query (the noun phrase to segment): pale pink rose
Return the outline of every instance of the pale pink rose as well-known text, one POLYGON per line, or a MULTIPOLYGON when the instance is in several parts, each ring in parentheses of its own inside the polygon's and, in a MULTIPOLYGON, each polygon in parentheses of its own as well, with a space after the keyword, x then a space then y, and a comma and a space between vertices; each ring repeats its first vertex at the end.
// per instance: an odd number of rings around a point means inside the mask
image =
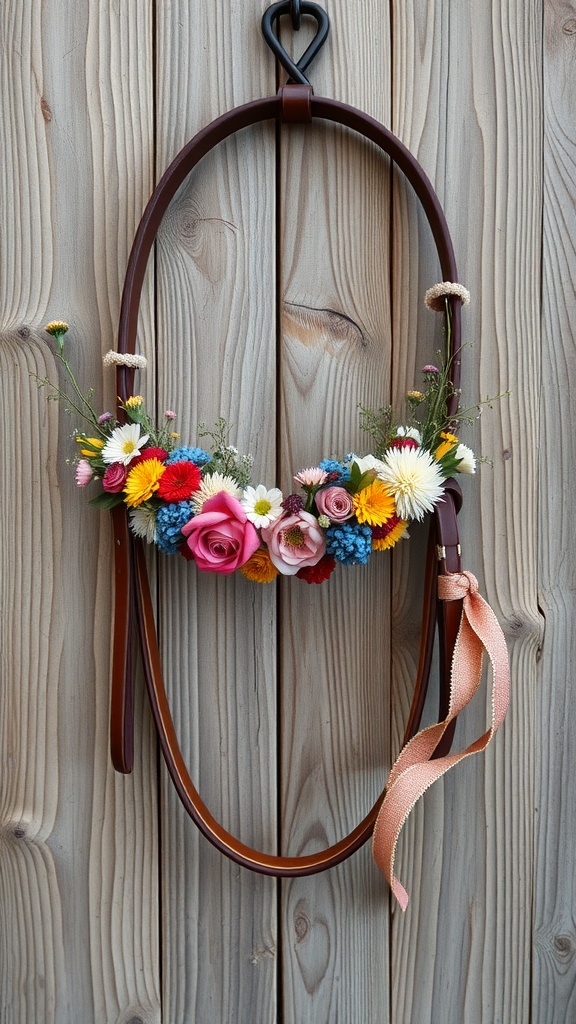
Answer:
POLYGON ((94 474, 91 466, 87 459, 80 459, 76 465, 75 474, 75 478, 76 484, 80 487, 84 487, 88 485, 93 478, 94 474))
POLYGON ((311 514, 304 511, 300 511, 294 514, 282 517, 260 532, 267 545, 270 557, 279 572, 285 575, 295 575, 300 568, 316 565, 324 555, 326 546, 324 534, 318 525, 317 519, 311 514))
POLYGON ((248 520, 245 512, 238 500, 226 491, 221 491, 204 501, 202 511, 181 528, 182 534, 187 537, 187 544, 200 570, 229 574, 244 564, 260 546, 260 540, 256 529, 248 520))
POLYGON ((331 521, 336 523, 343 522, 352 517, 354 513, 352 497, 343 487, 333 486, 318 491, 315 496, 315 500, 319 513, 326 515, 331 521))
POLYGON ((118 493, 123 490, 127 479, 128 469, 121 463, 117 462, 109 465, 104 474, 102 481, 103 489, 109 493, 118 493))

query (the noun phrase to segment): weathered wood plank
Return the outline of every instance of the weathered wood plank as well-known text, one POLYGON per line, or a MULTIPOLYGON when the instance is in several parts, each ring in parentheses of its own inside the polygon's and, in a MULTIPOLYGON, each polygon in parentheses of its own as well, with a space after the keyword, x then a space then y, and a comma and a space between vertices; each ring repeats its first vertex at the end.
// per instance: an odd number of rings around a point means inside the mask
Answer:
POLYGON ((33 338, 25 324, 38 328, 55 315, 71 320, 71 357, 81 382, 94 384, 101 402, 101 352, 111 346, 126 255, 143 199, 150 187, 150 104, 151 4, 121 9, 95 2, 77 8, 55 1, 41 5, 27 2, 3 7, 0 21, 3 44, 3 173, 2 236, 7 258, 2 260, 1 326, 18 328, 3 335, 3 413, 11 443, 2 445, 3 479, 10 479, 12 511, 3 518, 2 575, 4 590, 3 616, 2 785, 2 1019, 6 1021, 114 1021, 137 1017, 150 1024, 158 1019, 158 965, 154 914, 157 903, 154 803, 148 791, 154 768, 145 726, 138 774, 130 781, 114 779, 108 760, 107 729, 111 584, 109 522, 87 509, 69 468, 71 421, 37 390, 27 371, 57 379, 57 367, 44 335, 33 338), (144 892, 150 909, 140 915, 144 892))
POLYGON ((576 372, 576 336, 573 311, 576 286, 576 133, 574 129, 574 106, 576 95, 573 72, 576 6, 552 1, 545 4, 544 119, 543 322, 539 512, 539 565, 540 599, 545 626, 536 705, 535 803, 537 808, 532 1018, 545 1024, 574 1018, 576 1011, 576 937, 574 915, 574 823, 576 819, 575 793, 570 781, 573 772, 576 718, 571 697, 573 668, 576 657, 574 634, 575 605, 574 596, 574 467, 576 453, 573 430, 565 428, 573 419, 576 372))
MULTIPOLYGON (((280 294, 282 300, 281 459, 283 488, 292 489, 290 474, 325 457, 341 457, 348 451, 365 449, 370 442, 358 430, 358 402, 378 406, 388 400, 390 376, 389 321, 389 171, 386 158, 359 139, 330 125, 282 131, 282 242, 280 294)), ((380 554, 367 568, 338 568, 329 582, 317 588, 293 579, 282 583, 281 667, 282 725, 281 753, 282 848, 288 853, 314 852, 337 840, 359 823, 382 787, 389 762, 389 558, 380 554)), ((349 862, 323 875, 283 883, 283 1020, 287 1022, 388 1020, 387 891, 367 847, 349 862)), ((389 90, 388 12, 375 2, 359 5, 353 18, 345 2, 330 6, 333 33, 310 74, 316 94, 333 96, 358 106, 384 121, 388 120, 389 90)), ((299 52, 305 47, 304 28, 293 44, 299 52)))
MULTIPOLYGON (((235 137, 208 156, 176 197, 162 227, 158 249, 158 307, 160 400, 178 412, 178 430, 193 443, 199 419, 210 425, 221 413, 234 426, 231 443, 255 454, 255 474, 272 485, 275 475, 275 162, 273 126, 263 126, 235 137)), ((244 580, 208 577, 180 559, 161 568, 160 617, 164 664, 176 725, 191 773, 212 812, 246 842, 274 851, 276 843, 275 743, 276 739, 276 608, 274 588, 259 587, 244 580)), ((162 809, 163 849, 163 939, 164 1013, 169 1022, 276 1021, 276 882, 236 868, 200 837, 164 778, 162 809)), ((158 6, 157 153, 159 173, 194 132, 231 106, 274 92, 274 65, 258 32, 261 4, 231 5, 223 0, 194 4, 182 1, 158 6)))
MULTIPOLYGON (((435 183, 453 233, 461 278, 473 292, 473 305, 464 313, 466 366, 464 401, 512 387, 514 396, 484 416, 470 443, 494 460, 494 470, 482 466, 479 479, 464 482, 465 502, 462 537, 465 565, 479 576, 481 588, 507 628, 511 648, 514 701, 505 730, 484 759, 469 762, 428 793, 402 838, 399 867, 413 897, 406 916, 395 914, 392 941, 393 1019, 400 1022, 528 1020, 530 992, 530 912, 532 796, 525 758, 532 742, 531 695, 534 691, 539 630, 536 572, 536 499, 538 305, 540 192, 538 59, 540 39, 536 4, 477 6, 465 2, 449 5, 416 3, 400 6, 394 25, 394 129, 420 159, 435 183)), ((396 335, 408 340, 395 348, 406 355, 399 365, 393 391, 399 395, 414 371, 430 357, 430 313, 414 314, 435 273, 429 245, 410 240, 410 249, 399 255, 393 308, 396 335)), ((487 707, 480 698, 457 730, 456 746, 462 746, 485 729, 487 707)), ((415 204, 404 201, 400 185, 393 215, 403 221, 415 204)), ((409 701, 409 679, 405 675, 399 682, 402 707, 409 701)), ((416 613, 401 592, 400 608, 412 620, 416 613)), ((403 557, 419 558, 412 544, 403 557)), ((400 617, 396 628, 406 634, 405 618, 400 617)))

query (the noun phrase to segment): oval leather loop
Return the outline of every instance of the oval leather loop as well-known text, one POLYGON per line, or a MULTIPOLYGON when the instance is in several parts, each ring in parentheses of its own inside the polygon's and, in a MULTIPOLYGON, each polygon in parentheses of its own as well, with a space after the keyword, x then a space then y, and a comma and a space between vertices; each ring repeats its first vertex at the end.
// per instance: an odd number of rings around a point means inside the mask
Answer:
MULTIPOLYGON (((142 542, 129 536, 126 513, 122 507, 113 511, 116 582, 111 713, 111 755, 116 770, 130 772, 133 759, 133 680, 129 630, 134 619, 138 624, 145 678, 163 756, 181 802, 202 833, 224 854, 244 867, 266 874, 292 876, 316 873, 336 865, 364 844, 371 835, 385 793, 381 793, 369 813, 349 835, 320 853, 290 857, 276 856, 257 851, 240 842, 217 822, 193 785, 178 743, 164 685, 153 610, 142 542)), ((190 172, 209 151, 236 131, 269 119, 282 118, 282 97, 276 96, 250 103, 227 112, 198 133, 174 159, 153 193, 142 218, 132 248, 125 281, 121 308, 118 347, 120 353, 134 353, 141 292, 148 259, 158 228, 174 194, 190 172)), ((418 730, 428 684, 436 618, 439 624, 441 655, 441 690, 446 691, 462 602, 454 601, 438 609, 436 582, 438 573, 456 572, 461 568, 456 515, 461 503, 461 492, 455 480, 445 482, 445 499, 433 510, 425 576, 424 609, 418 674, 404 742, 418 730), (437 544, 444 548, 443 560, 437 559, 437 544)), ((368 115, 345 104, 311 95, 311 117, 331 121, 352 129, 387 153, 405 174, 423 207, 437 248, 443 279, 457 282, 454 252, 444 214, 431 184, 416 160, 394 135, 368 115)), ((451 365, 454 387, 460 387, 460 299, 451 299, 451 365)), ((117 367, 117 393, 120 401, 126 401, 133 389, 134 369, 117 367)))

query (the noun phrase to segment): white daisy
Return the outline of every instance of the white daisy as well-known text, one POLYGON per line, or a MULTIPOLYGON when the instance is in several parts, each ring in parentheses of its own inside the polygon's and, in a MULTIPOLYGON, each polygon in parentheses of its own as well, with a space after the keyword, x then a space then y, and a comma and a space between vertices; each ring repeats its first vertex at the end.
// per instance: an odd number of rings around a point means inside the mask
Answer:
POLYGON ((218 471, 204 477, 201 481, 199 489, 193 493, 191 499, 194 511, 197 515, 201 511, 205 501, 222 491, 225 491, 237 499, 241 499, 242 493, 235 480, 230 476, 221 474, 218 471))
POLYGON ((457 460, 461 460, 456 468, 458 472, 466 474, 475 474, 476 470, 476 460, 474 454, 470 448, 463 444, 459 444, 456 450, 455 457, 457 460))
POLYGON ((108 440, 102 449, 102 458, 105 463, 121 463, 126 466, 130 463, 132 459, 140 454, 140 450, 149 439, 149 434, 141 435, 140 423, 129 423, 114 429, 108 440))
POLYGON ((129 519, 132 532, 137 536, 144 539, 150 544, 155 542, 156 538, 156 510, 145 503, 138 507, 129 510, 129 519))
POLYGON ((394 497, 398 515, 405 520, 415 519, 420 520, 424 518, 425 513, 431 511, 437 502, 442 499, 443 489, 442 484, 444 478, 439 464, 428 451, 420 448, 397 448, 388 451, 378 477, 383 480, 394 497))
POLYGON ((248 520, 258 528, 265 528, 285 513, 281 503, 283 499, 282 493, 277 487, 267 490, 264 485, 260 484, 255 488, 248 485, 244 490, 241 503, 246 513, 248 520))

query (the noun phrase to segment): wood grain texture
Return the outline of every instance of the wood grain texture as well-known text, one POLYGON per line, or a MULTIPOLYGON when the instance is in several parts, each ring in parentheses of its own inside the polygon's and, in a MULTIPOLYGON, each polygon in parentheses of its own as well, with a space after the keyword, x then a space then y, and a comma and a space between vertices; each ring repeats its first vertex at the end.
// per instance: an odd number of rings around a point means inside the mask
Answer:
MULTIPOLYGON (((141 683, 137 694, 135 774, 119 777, 109 767, 108 730, 111 555, 108 517, 89 510, 68 465, 73 424, 29 375, 60 377, 43 324, 63 316, 79 379, 95 386, 98 405, 114 403, 114 380, 102 374, 101 354, 114 345, 121 287, 133 234, 156 177, 196 130, 233 105, 276 91, 276 71, 258 28, 266 0, 142 0, 126 3, 21 0, 1 5, 0 202, 0 1018, 3 1024, 387 1024, 556 1024, 575 1017, 574 824, 574 716, 569 699, 574 647, 574 299, 576 292, 575 0, 449 1, 326 0, 333 30, 310 73, 316 92, 358 105, 391 127, 420 159, 446 208, 462 279, 474 296, 465 316, 465 403, 509 387, 513 392, 462 438, 495 462, 464 484, 464 558, 504 625, 511 649, 513 700, 507 724, 485 757, 467 763, 428 792, 402 834, 397 867, 412 897, 405 917, 395 910, 367 847, 331 873, 282 883, 251 874, 222 859, 194 830, 161 770, 141 683)), ((423 293, 440 275, 424 218, 401 180, 371 148, 328 125, 282 130, 279 146, 273 125, 243 132, 206 159, 177 195, 162 226, 145 289, 138 338, 150 367, 139 387, 160 413, 171 406, 185 441, 222 412, 233 425, 233 443, 256 454, 255 476, 289 489, 291 470, 362 445, 355 405, 401 399, 442 341, 439 321, 421 305, 423 293)), ((191 773, 215 815, 248 843, 289 854, 319 849, 351 829, 371 805, 400 743, 415 676, 425 531, 416 527, 409 542, 362 571, 345 570, 322 589, 285 581, 274 591, 239 580, 207 579, 177 558, 150 565, 170 699, 191 773)), ((482 695, 456 730, 460 747, 484 729, 488 708, 482 695)), ((285 19, 281 38, 300 53, 312 34, 305 24, 296 41, 285 19)), ((424 716, 437 714, 432 693, 424 716)))
MULTIPOLYGON (((395 914, 392 955, 394 1020, 415 1023, 530 1019, 530 912, 533 797, 527 765, 533 737, 532 707, 539 636, 536 566, 536 473, 539 324, 538 296, 541 182, 539 172, 540 89, 538 76, 539 36, 538 5, 472 5, 464 2, 450 5, 416 3, 398 6, 394 27, 394 129, 419 158, 435 184, 453 233, 461 278, 472 291, 473 304, 464 314, 464 339, 474 345, 465 351, 464 403, 512 387, 514 396, 483 415, 470 443, 495 461, 493 471, 483 466, 478 480, 465 481, 462 538, 465 565, 478 575, 482 590, 505 625, 512 655, 513 705, 505 728, 485 757, 462 767, 426 795, 402 838, 399 868, 413 899, 406 917, 395 914)), ((398 274, 394 291, 394 319, 399 359, 393 389, 397 395, 420 365, 430 359, 430 314, 419 306, 424 290, 434 282, 430 248, 411 237, 409 250, 395 252, 398 274)), ((462 747, 485 729, 487 709, 481 698, 458 727, 455 746, 462 747)), ((414 207, 398 185, 393 219, 402 223, 414 207)), ((415 612, 395 578, 398 606, 412 621, 415 612)), ((401 580, 413 578, 417 547, 410 545, 410 570, 403 564, 401 580)), ((407 678, 400 683, 400 706, 406 707, 410 692, 407 678)), ((402 615, 395 624, 401 638, 409 634, 402 615)))
MULTIPOLYGON (((290 473, 328 457, 342 458, 348 450, 365 450, 370 444, 358 428, 358 402, 375 407, 388 401, 390 381, 389 314, 389 170, 387 158, 353 135, 334 126, 322 124, 281 131, 281 190, 282 236, 279 291, 282 303, 281 424, 280 446, 281 487, 291 489, 290 473)), ((389 764, 390 650, 389 559, 383 554, 365 568, 339 568, 326 586, 303 586, 293 579, 281 584, 281 794, 283 851, 296 854, 322 849, 347 833, 363 818, 381 790, 389 764)), ((342 866, 324 874, 283 883, 283 1020, 287 1022, 388 1020, 387 892, 367 847, 342 866)), ((333 34, 310 74, 316 94, 338 97, 388 121, 389 23, 381 4, 330 4, 333 34), (357 54, 361 75, 353 74, 347 55, 357 54)), ((298 51, 307 44, 298 37, 298 51)), ((282 36, 292 44, 290 31, 282 36)))
POLYGON ((3 398, 3 478, 13 481, 2 531, 3 626, 2 775, 2 1020, 7 1022, 158 1021, 157 892, 154 803, 148 791, 154 771, 148 725, 144 726, 139 775, 126 784, 115 780, 109 764, 107 733, 111 588, 109 522, 87 508, 65 460, 72 455, 70 433, 78 424, 49 403, 28 372, 58 380, 58 368, 41 325, 56 317, 70 320, 70 358, 83 385, 94 384, 98 404, 103 400, 101 355, 112 343, 126 253, 143 200, 150 187, 150 94, 141 77, 151 53, 150 5, 130 5, 130 10, 95 2, 76 8, 56 1, 3 6, 0 21, 4 56, 2 239, 7 242, 2 262, 3 398), (129 181, 133 202, 121 203, 129 181))
MULTIPOLYGON (((275 159, 273 126, 264 125, 237 135, 208 155, 176 196, 164 220, 158 240, 157 290, 159 401, 178 412, 177 428, 185 439, 195 439, 199 419, 210 425, 222 414, 233 427, 231 440, 241 451, 254 453, 257 479, 275 480, 275 159)), ((276 852, 276 605, 274 588, 256 587, 241 578, 214 578, 174 558, 160 570, 160 632, 168 691, 182 748, 191 773, 213 814, 245 842, 276 852)), ((233 1021, 276 1021, 276 882, 236 868, 198 835, 164 776, 162 793, 163 867, 163 1003, 166 1020, 176 1024, 233 1021)), ((181 0, 157 8, 157 156, 159 173, 197 130, 232 106, 274 92, 275 69, 257 29, 263 5, 204 2, 193 5, 181 0)))
POLYGON ((544 89, 544 180, 542 365, 539 532, 540 603, 545 624, 535 716, 536 725, 535 794, 537 810, 532 1018, 547 1024, 557 1020, 572 1020, 576 1014, 576 950, 573 834, 576 806, 571 779, 573 770, 576 721, 571 694, 576 651, 574 637, 574 553, 575 547, 573 466, 576 458, 573 431, 562 429, 573 417, 576 370, 576 340, 573 311, 576 286, 576 135, 573 115, 576 92, 573 73, 576 4, 551 2, 545 4, 544 89))

